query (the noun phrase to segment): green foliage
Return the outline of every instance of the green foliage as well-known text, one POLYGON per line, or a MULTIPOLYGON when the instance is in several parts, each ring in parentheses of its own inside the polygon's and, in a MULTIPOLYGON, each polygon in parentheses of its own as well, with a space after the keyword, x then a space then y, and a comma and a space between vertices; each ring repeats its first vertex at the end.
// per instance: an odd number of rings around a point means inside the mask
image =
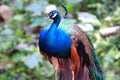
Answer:
POLYGON ((33 12, 33 14, 42 14, 43 11, 44 13, 45 7, 48 3, 46 2, 48 1, 39 1, 41 2, 34 3, 27 6, 26 9, 28 11, 33 12))
MULTIPOLYGON (((55 4, 61 11, 61 7, 59 7, 62 3, 66 5, 68 7, 69 15, 68 19, 62 21, 62 24, 60 24, 61 27, 66 26, 70 26, 70 25, 75 23, 80 24, 86 24, 86 22, 81 21, 78 16, 78 12, 84 12, 92 14, 98 18, 95 19, 98 19, 99 23, 93 23, 87 22, 88 25, 88 23, 94 27, 94 31, 88 31, 88 34, 93 43, 95 47, 96 52, 99 57, 101 63, 104 71, 105 72, 106 80, 119 80, 120 76, 120 68, 119 70, 120 62, 120 31, 117 35, 106 37, 104 38, 100 36, 99 31, 101 29, 113 26, 120 25, 120 1, 118 0, 0 0, 0 4, 4 4, 8 5, 11 9, 13 14, 10 20, 1 25, 0 23, 0 80, 53 80, 53 70, 52 66, 43 56, 39 54, 38 46, 36 46, 36 45, 38 41, 37 37, 41 29, 49 25, 50 25, 51 21, 50 20, 45 18, 46 15, 45 10, 46 6, 51 4, 55 4), (1 63, 5 64, 3 68, 1 68, 2 64, 1 63)), ((68 27, 66 27, 65 30, 68 30, 68 27)))

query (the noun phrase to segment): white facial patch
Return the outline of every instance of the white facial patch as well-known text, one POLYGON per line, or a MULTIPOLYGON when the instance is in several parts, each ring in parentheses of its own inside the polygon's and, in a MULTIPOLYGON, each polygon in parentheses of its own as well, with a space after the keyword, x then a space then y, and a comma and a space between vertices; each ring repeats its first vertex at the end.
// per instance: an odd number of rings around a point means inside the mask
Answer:
POLYGON ((55 18, 57 15, 57 13, 54 13, 51 17, 51 18, 55 18))

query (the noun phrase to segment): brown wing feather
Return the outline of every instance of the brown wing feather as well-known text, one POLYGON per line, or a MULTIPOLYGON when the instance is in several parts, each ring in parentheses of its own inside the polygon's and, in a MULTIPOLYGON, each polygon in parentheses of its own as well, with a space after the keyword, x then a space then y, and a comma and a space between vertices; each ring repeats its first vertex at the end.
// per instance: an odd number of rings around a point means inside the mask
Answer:
POLYGON ((77 41, 79 41, 84 45, 86 54, 90 55, 89 56, 90 63, 92 66, 93 62, 93 58, 92 53, 91 51, 92 47, 86 35, 83 31, 79 26, 74 24, 72 27, 71 25, 72 29, 70 34, 74 37, 73 40, 75 38, 79 40, 77 41))
POLYGON ((70 64, 71 68, 74 72, 74 75, 77 75, 80 70, 82 66, 82 63, 81 58, 78 54, 76 47, 73 45, 71 47, 71 56, 69 60, 70 60, 70 64))

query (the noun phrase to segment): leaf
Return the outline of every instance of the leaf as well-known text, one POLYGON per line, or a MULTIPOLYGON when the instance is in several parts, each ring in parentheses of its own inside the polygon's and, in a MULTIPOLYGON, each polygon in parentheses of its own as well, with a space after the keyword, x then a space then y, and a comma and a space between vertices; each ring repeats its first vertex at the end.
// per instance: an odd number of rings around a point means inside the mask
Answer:
POLYGON ((88 7, 91 8, 97 8, 101 9, 103 7, 102 4, 98 3, 91 3, 93 4, 88 4, 88 7))
POLYGON ((66 1, 70 4, 76 4, 84 0, 68 0, 66 1))
POLYGON ((91 23, 91 24, 100 26, 101 24, 95 15, 85 12, 79 12, 78 15, 78 19, 82 21, 84 23, 91 23))
POLYGON ((81 28, 82 28, 83 31, 93 31, 94 29, 92 25, 88 23, 81 23, 77 25, 81 28))
POLYGON ((24 35, 24 31, 20 28, 18 28, 16 34, 14 35, 18 38, 23 36, 24 35))
POLYGON ((10 35, 8 36, 6 37, 8 38, 4 37, 5 42, 6 41, 16 41, 16 39, 14 35, 10 35))
POLYGON ((24 9, 24 6, 22 2, 17 2, 19 3, 16 3, 14 8, 19 11, 24 9))
POLYGON ((14 20, 22 22, 24 20, 25 16, 21 14, 18 14, 13 17, 14 20))
POLYGON ((42 23, 40 22, 44 22, 42 21, 43 19, 42 18, 38 18, 36 19, 35 19, 33 23, 32 23, 30 27, 36 27, 40 25, 42 23))
POLYGON ((14 54, 12 57, 12 61, 16 63, 18 63, 21 59, 23 55, 24 54, 18 53, 14 54))
POLYGON ((109 71, 105 74, 110 77, 105 78, 107 79, 105 80, 115 80, 113 79, 115 75, 113 71, 109 71))
POLYGON ((26 60, 25 58, 24 64, 31 69, 32 69, 38 65, 40 60, 38 59, 40 58, 38 53, 33 53, 35 54, 31 54, 27 55, 26 60))
POLYGON ((29 42, 33 40, 35 37, 36 36, 33 35, 29 36, 25 38, 25 42, 29 42))
POLYGON ((48 19, 44 19, 43 17, 39 17, 35 19, 33 23, 32 23, 30 27, 36 27, 40 26, 44 27, 50 24, 50 20, 48 19))
POLYGON ((13 34, 13 31, 12 30, 8 28, 8 29, 3 30, 1 33, 1 35, 9 35, 13 34))
POLYGON ((27 6, 26 10, 34 13, 35 14, 40 14, 41 16, 41 13, 45 11, 45 6, 49 3, 46 1, 39 1, 41 2, 31 4, 27 6))

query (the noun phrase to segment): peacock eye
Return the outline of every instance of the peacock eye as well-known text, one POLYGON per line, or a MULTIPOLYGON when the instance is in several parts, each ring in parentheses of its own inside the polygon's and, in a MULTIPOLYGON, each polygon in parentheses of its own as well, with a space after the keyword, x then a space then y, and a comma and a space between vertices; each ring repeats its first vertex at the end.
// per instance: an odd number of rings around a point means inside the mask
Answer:
POLYGON ((52 13, 48 16, 51 18, 55 18, 57 15, 57 13, 52 13))

